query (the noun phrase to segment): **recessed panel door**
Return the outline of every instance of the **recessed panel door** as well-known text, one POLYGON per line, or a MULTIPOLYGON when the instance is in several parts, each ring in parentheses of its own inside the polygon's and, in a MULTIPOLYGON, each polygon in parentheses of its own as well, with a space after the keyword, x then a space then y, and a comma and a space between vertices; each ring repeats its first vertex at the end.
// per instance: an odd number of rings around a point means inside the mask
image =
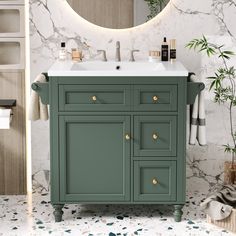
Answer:
POLYGON ((126 138, 130 131, 130 116, 66 116, 60 118, 60 179, 60 197, 62 201, 82 201, 87 202, 110 201, 130 201, 130 140, 126 138))

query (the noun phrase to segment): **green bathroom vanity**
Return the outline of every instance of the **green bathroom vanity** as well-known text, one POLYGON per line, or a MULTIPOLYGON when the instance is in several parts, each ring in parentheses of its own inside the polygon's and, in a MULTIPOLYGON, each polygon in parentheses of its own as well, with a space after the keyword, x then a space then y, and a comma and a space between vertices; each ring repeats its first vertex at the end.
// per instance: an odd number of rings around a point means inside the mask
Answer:
POLYGON ((186 107, 188 103, 193 103, 198 92, 205 87, 202 83, 187 83, 188 72, 182 68, 181 75, 176 75, 168 76, 161 70, 145 76, 145 70, 137 75, 130 72, 116 72, 111 76, 110 70, 100 72, 94 71, 97 75, 90 74, 86 71, 76 74, 75 70, 64 70, 65 66, 60 71, 52 68, 49 72, 48 83, 33 83, 32 88, 39 93, 44 104, 50 104, 50 134, 51 156, 51 202, 55 209, 54 214, 56 222, 61 222, 64 204, 74 203, 111 204, 174 204, 174 221, 181 221, 182 208, 185 203, 185 194, 186 170, 185 161, 186 139, 186 107))

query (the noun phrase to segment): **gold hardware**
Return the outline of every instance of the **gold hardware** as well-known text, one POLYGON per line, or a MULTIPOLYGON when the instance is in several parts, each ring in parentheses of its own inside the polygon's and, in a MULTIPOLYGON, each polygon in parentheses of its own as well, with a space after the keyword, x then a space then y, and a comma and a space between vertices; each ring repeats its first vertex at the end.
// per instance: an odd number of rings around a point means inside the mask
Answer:
POLYGON ((159 99, 159 97, 157 96, 153 96, 153 102, 157 102, 159 99))
POLYGON ((96 96, 92 96, 92 100, 95 101, 97 101, 97 97, 96 96))
POLYGON ((128 134, 126 134, 125 137, 126 140, 130 140, 130 135, 128 134))
POLYGON ((159 136, 158 135, 157 133, 154 133, 152 137, 153 137, 154 140, 157 140, 159 136))
POLYGON ((155 177, 152 181, 153 185, 157 185, 158 183, 158 181, 155 177))

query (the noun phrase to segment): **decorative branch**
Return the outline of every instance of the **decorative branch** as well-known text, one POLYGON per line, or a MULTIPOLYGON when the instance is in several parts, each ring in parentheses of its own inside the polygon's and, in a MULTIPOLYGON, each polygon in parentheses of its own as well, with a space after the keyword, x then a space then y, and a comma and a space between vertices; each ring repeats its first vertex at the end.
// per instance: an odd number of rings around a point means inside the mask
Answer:
POLYGON ((213 56, 217 56, 222 60, 223 66, 217 69, 215 76, 207 77, 213 81, 210 86, 210 90, 214 89, 215 96, 214 101, 220 104, 229 102, 229 115, 230 133, 232 144, 223 145, 225 148, 225 152, 230 153, 232 156, 231 165, 233 170, 235 160, 236 152, 236 131, 234 130, 233 113, 233 108, 236 107, 236 81, 235 83, 236 75, 236 69, 234 66, 230 67, 227 62, 236 54, 232 51, 224 50, 224 45, 219 45, 208 42, 208 41, 204 35, 201 39, 194 39, 185 46, 190 49, 199 50, 199 52, 206 52, 208 57, 213 56))

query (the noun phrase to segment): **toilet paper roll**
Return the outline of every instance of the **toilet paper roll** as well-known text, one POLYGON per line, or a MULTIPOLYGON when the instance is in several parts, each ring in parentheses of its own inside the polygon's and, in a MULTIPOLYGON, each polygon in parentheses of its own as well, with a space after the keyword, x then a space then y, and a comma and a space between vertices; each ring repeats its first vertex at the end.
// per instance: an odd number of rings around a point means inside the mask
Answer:
POLYGON ((11 117, 11 109, 0 108, 0 129, 10 129, 11 117))

